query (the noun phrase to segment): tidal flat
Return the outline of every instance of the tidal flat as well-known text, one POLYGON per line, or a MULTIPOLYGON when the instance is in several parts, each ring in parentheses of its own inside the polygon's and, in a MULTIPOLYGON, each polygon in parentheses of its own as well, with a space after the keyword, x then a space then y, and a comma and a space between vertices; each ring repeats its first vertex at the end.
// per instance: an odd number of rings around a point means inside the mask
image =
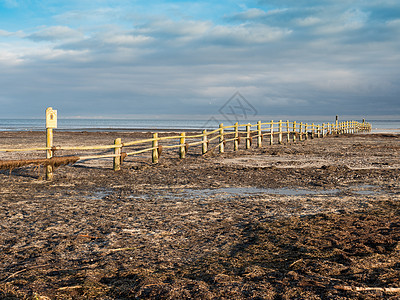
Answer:
MULTIPOLYGON (((162 151, 158 164, 151 164, 151 153, 126 157, 119 172, 112 171, 112 159, 87 160, 55 169, 53 181, 44 180, 44 169, 39 167, 27 167, 0 171, 0 299, 383 299, 399 299, 400 288, 400 134, 376 134, 334 135, 289 143, 269 145, 265 140, 263 147, 244 150, 242 143, 237 152, 227 143, 225 153, 210 152, 202 156, 199 148, 189 148, 185 159, 179 159, 177 151, 162 151)), ((55 145, 108 145, 116 138, 128 141, 151 137, 150 132, 55 132, 55 145)), ((45 132, 0 132, 0 148, 41 147, 45 141, 45 132)), ((43 152, 28 153, 0 152, 0 160, 42 158, 43 152)), ((73 151, 59 151, 58 156, 80 154, 73 151)))

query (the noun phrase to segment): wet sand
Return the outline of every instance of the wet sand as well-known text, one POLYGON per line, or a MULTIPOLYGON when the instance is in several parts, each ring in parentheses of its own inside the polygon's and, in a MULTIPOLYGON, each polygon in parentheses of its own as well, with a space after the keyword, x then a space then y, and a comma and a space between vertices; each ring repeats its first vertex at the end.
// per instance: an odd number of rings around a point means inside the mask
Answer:
MULTIPOLYGON (((400 288, 400 134, 361 134, 335 136, 281 145, 276 144, 245 150, 242 142, 239 151, 233 153, 231 145, 227 144, 227 153, 221 154, 215 152, 200 156, 200 148, 190 148, 185 160, 178 159, 177 150, 162 152, 159 165, 152 165, 150 154, 127 157, 120 172, 112 172, 112 159, 83 161, 56 169, 52 183, 43 180, 43 168, 31 167, 0 171, 0 274, 0 298, 19 299, 119 299, 294 299, 398 299, 400 293, 386 288, 400 288), (356 286, 378 288, 373 290, 355 290, 356 286)), ((76 145, 111 144, 118 136, 127 141, 149 137, 150 133, 55 132, 55 145, 76 145)), ((0 148, 15 148, 27 146, 43 146, 45 139, 44 132, 1 132, 0 148)), ((0 153, 0 160, 10 159, 43 158, 43 152, 33 153, 0 153)), ((72 151, 59 151, 56 155, 77 155, 72 151)))

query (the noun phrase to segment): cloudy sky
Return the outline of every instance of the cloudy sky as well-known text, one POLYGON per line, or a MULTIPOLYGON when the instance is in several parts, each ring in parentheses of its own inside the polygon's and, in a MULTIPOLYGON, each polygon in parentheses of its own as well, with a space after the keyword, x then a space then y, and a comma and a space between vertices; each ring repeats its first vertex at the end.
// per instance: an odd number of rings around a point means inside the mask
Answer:
POLYGON ((66 1, 46 0, 0 0, 0 118, 15 117, 41 117, 46 106, 51 106, 64 116, 99 116, 122 117, 132 115, 213 115, 237 91, 262 115, 346 115, 369 116, 400 115, 400 0, 253 0, 244 1, 228 0, 214 1, 70 0, 66 1))

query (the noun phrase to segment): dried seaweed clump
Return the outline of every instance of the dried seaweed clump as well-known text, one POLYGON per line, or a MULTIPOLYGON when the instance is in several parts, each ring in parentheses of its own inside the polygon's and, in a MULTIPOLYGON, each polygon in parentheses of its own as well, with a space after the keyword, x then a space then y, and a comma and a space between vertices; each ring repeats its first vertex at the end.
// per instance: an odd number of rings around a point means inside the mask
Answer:
POLYGON ((76 156, 69 156, 67 157, 53 157, 49 159, 39 159, 17 160, 12 160, 0 161, 0 170, 11 170, 13 169, 31 165, 41 166, 40 165, 46 166, 50 165, 54 168, 56 168, 63 165, 73 164, 77 162, 80 158, 76 156))

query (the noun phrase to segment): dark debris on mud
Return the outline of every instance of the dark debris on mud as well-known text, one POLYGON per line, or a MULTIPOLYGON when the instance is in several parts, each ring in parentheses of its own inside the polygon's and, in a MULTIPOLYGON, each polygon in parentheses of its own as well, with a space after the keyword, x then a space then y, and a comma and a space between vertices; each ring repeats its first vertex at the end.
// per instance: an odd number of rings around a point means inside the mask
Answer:
MULTIPOLYGON (((56 170, 54 182, 39 180, 40 170, 29 168, 0 173, 0 299, 398 299, 399 293, 384 290, 400 287, 400 205, 399 138, 395 135, 360 135, 317 139, 293 145, 276 145, 234 153, 199 155, 190 152, 186 160, 178 160, 175 154, 164 153, 159 165, 127 160, 121 172, 113 172, 109 167, 77 165, 67 166, 56 170), (339 190, 333 194, 281 195, 259 192, 249 195, 206 192, 230 187, 279 188, 306 188, 314 191, 339 190), (256 156, 267 159, 259 165, 230 163, 241 157, 252 159, 256 156), (317 158, 323 162, 318 165, 295 165, 294 156, 307 162, 317 158), (343 287, 371 287, 383 289, 360 291, 343 287), (356 190, 365 188, 367 193, 357 195, 356 190)), ((90 133, 92 139, 101 137, 90 133)))

